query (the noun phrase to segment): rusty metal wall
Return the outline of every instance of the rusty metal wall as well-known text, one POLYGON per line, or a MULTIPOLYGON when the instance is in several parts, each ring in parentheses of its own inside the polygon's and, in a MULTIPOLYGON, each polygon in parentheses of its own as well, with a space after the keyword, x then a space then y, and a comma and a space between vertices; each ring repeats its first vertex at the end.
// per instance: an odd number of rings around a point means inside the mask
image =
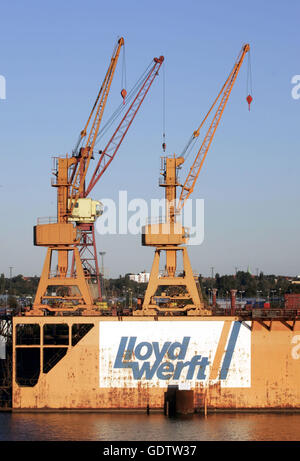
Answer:
POLYGON ((151 408, 164 409, 164 397, 168 384, 177 382, 171 379, 171 366, 165 363, 188 359, 186 372, 192 376, 182 376, 181 388, 194 389, 194 407, 199 410, 205 407, 209 409, 300 408, 300 322, 263 321, 240 322, 238 317, 198 317, 162 318, 158 321, 149 317, 141 318, 127 317, 122 319, 101 317, 15 317, 14 322, 13 349, 13 409, 137 409, 146 411, 147 405, 151 408), (15 330, 17 324, 40 324, 41 332, 45 324, 65 323, 71 328, 72 324, 93 323, 94 327, 73 347, 70 335, 66 345, 68 353, 47 373, 43 373, 43 349, 47 348, 42 334, 38 345, 17 345, 15 330), (16 384, 16 354, 18 349, 39 347, 41 362, 38 383, 31 387, 16 384), (157 350, 161 350, 167 344, 169 348, 158 368, 160 379, 156 376, 152 379, 134 379, 132 363, 137 363, 137 355, 141 365, 151 356, 154 361, 155 335, 153 336, 152 349, 148 351, 150 342, 147 338, 155 331, 165 331, 157 350), (177 356, 170 348, 175 345, 173 332, 180 326, 181 334, 177 336, 177 356), (210 351, 208 356, 209 364, 203 362, 206 348, 210 351), (112 331, 116 332, 110 347, 108 338, 112 331), (128 346, 130 338, 136 338, 133 348, 128 346), (119 355, 119 365, 116 361, 116 350, 119 355), (184 345, 183 338, 192 338, 188 341, 184 345), (190 365, 193 359, 198 368, 190 365), (197 326, 200 333, 195 337, 197 326), (130 349, 134 354, 127 354, 130 349))

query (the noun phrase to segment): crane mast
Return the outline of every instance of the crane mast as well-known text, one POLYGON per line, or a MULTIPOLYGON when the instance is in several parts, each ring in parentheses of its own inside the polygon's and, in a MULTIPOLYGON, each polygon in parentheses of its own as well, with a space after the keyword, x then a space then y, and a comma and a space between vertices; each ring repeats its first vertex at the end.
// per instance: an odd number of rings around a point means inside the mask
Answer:
POLYGON ((135 311, 134 315, 156 315, 160 313, 164 314, 197 315, 210 314, 205 308, 200 288, 195 280, 185 245, 188 241, 188 232, 176 218, 182 210, 186 201, 193 191, 200 172, 222 116, 245 56, 251 48, 247 43, 241 50, 232 70, 222 87, 217 97, 199 127, 193 134, 183 154, 177 157, 175 155, 162 158, 161 176, 159 185, 165 188, 165 200, 166 206, 165 219, 155 223, 150 223, 144 226, 142 233, 142 245, 156 247, 155 254, 149 281, 141 310, 135 311), (184 156, 193 140, 197 138, 203 125, 217 104, 217 108, 200 148, 195 157, 192 165, 185 181, 181 184, 178 177, 178 172, 185 160, 184 156), (161 275, 159 267, 161 252, 165 253, 166 262, 165 267, 165 272, 161 275), (181 274, 177 274, 177 259, 179 253, 182 253, 183 267, 181 274), (181 187, 181 192, 177 205, 176 200, 177 187, 181 187))

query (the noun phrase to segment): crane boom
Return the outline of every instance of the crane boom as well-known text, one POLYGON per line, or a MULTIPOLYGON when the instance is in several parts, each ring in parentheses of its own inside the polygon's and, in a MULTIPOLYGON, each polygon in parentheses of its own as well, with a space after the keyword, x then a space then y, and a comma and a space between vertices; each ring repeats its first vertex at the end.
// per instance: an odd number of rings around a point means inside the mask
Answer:
POLYGON ((114 158, 126 134, 138 111, 150 88, 164 60, 163 55, 158 58, 154 58, 152 67, 145 76, 143 81, 137 94, 123 118, 105 148, 100 154, 100 158, 85 193, 85 197, 89 194, 99 180, 114 158))
POLYGON ((76 171, 71 183, 69 196, 71 200, 68 212, 71 214, 79 197, 84 194, 84 184, 90 161, 93 155, 93 151, 103 114, 106 104, 112 81, 120 53, 121 48, 124 44, 124 39, 120 38, 114 50, 108 69, 101 87, 85 127, 81 132, 79 140, 75 149, 75 155, 79 156, 80 160, 77 165, 76 171), (94 111, 95 113, 85 146, 78 153, 79 144, 87 136, 87 129, 91 121, 94 111))
POLYGON ((193 191, 198 177, 201 170, 211 143, 213 139, 229 97, 245 56, 250 49, 249 44, 245 44, 241 50, 234 66, 208 113, 197 130, 193 133, 192 140, 199 136, 200 129, 221 96, 221 100, 211 123, 199 150, 196 156, 185 181, 183 185, 177 207, 177 214, 181 211, 186 201, 193 191))

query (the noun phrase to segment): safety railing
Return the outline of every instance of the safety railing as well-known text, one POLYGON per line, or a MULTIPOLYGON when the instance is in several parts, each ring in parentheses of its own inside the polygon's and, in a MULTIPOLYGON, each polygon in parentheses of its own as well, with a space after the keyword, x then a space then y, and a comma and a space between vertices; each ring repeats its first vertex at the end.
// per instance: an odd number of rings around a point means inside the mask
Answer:
POLYGON ((159 217, 152 217, 146 218, 146 224, 161 224, 166 223, 166 217, 162 217, 163 216, 159 217))
MULTIPOLYGON (((58 270, 51 270, 49 273, 49 278, 61 278, 61 275, 58 270)), ((72 272, 70 269, 70 271, 66 271, 68 272, 63 276, 66 278, 77 278, 76 272, 72 272)))
POLYGON ((38 225, 42 224, 46 224, 57 223, 57 217, 38 217, 37 219, 37 223, 38 225))
POLYGON ((261 319, 259 320, 267 319, 281 319, 285 320, 292 319, 300 319, 300 310, 294 309, 287 309, 283 308, 279 309, 266 309, 262 308, 258 309, 250 309, 228 308, 212 308, 212 314, 216 316, 238 316, 243 318, 256 319, 261 319))
MULTIPOLYGON (((165 176, 159 177, 158 182, 158 183, 160 186, 164 186, 167 185, 167 182, 165 177, 163 177, 165 176)), ((180 185, 179 177, 177 175, 175 178, 175 184, 171 184, 174 185, 180 185)))

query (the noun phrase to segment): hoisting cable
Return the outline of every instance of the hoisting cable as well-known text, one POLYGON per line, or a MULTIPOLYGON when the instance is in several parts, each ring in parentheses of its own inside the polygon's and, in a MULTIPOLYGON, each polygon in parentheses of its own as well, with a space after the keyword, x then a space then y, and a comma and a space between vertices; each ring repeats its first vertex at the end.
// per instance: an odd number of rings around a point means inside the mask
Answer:
POLYGON ((126 77, 126 64, 125 47, 125 43, 123 46, 123 53, 122 66, 121 85, 121 91, 120 93, 123 99, 123 104, 125 104, 125 99, 127 95, 127 89, 126 91, 127 86, 126 77))
POLYGON ((247 86, 246 93, 247 95, 246 100, 248 104, 249 112, 250 110, 250 105, 253 99, 252 82, 252 78, 251 61, 250 50, 249 50, 248 54, 248 58, 247 77, 247 86))
MULTIPOLYGON (((228 78, 225 83, 223 85, 218 95, 217 96, 208 112, 202 121, 198 129, 193 133, 183 151, 181 155, 183 157, 187 158, 191 151, 190 147, 191 148, 194 146, 195 142, 193 143, 199 135, 201 129, 208 117, 214 107, 222 94, 228 80, 228 78)), ((233 68, 230 74, 231 75, 232 74, 233 68)))
MULTIPOLYGON (((101 92, 103 87, 101 86, 100 90, 98 94, 95 102, 87 122, 84 129, 81 131, 79 136, 75 147, 72 152, 72 156, 77 156, 79 151, 80 145, 81 147, 83 143, 87 134, 87 128, 89 124, 93 114, 95 110, 100 97, 101 92)), ((119 36, 114 47, 113 54, 112 56, 115 56, 118 47, 119 41, 119 36)), ((104 85, 104 81, 103 83, 102 85, 104 85)))
POLYGON ((101 139, 108 131, 115 121, 130 103, 138 92, 148 75, 150 69, 154 65, 152 60, 149 65, 129 92, 126 97, 125 103, 122 102, 100 130, 97 136, 95 146, 98 144, 101 139))
POLYGON ((222 87, 213 103, 208 112, 202 121, 198 129, 193 133, 183 151, 182 152, 181 157, 183 157, 187 159, 191 152, 196 142, 196 139, 199 137, 200 131, 202 127, 206 121, 212 110, 223 93, 224 89, 226 86, 233 73, 235 66, 235 64, 232 68, 230 73, 228 77, 222 87))
POLYGON ((166 135, 165 133, 166 129, 166 125, 165 121, 166 117, 166 110, 165 91, 165 62, 164 62, 162 67, 163 69, 163 96, 162 94, 163 100, 163 140, 162 144, 163 152, 165 152, 166 148, 166 135))

